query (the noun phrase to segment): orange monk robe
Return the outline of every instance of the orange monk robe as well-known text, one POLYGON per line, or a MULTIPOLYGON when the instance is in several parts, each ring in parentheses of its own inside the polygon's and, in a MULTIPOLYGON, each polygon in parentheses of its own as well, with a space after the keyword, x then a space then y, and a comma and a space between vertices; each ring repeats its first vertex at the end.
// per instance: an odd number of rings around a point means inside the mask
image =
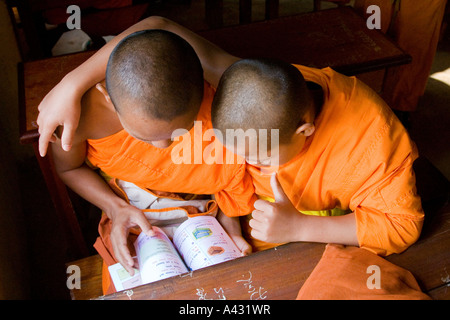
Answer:
POLYGON ((421 291, 420 287, 411 272, 405 269, 395 265, 386 260, 363 249, 350 246, 345 246, 332 244, 328 244, 321 259, 311 274, 301 288, 297 296, 297 300, 430 300, 431 298, 421 291))
POLYGON ((419 100, 424 93, 439 39, 443 17, 447 0, 429 0, 425 1, 409 0, 356 0, 355 7, 365 13, 369 5, 376 5, 380 7, 381 15, 381 31, 390 35, 399 47, 412 56, 412 60, 410 64, 387 69, 382 96, 391 108, 402 111, 415 111, 419 100))
MULTIPOLYGON (((416 148, 404 128, 386 104, 369 88, 354 77, 349 78, 335 72, 330 67, 321 70, 301 66, 297 66, 307 81, 311 81, 320 85, 324 92, 324 102, 322 110, 314 121, 316 129, 313 135, 307 138, 303 149, 289 162, 279 167, 277 177, 286 194, 297 209, 304 212, 336 209, 354 211, 356 216, 357 236, 360 246, 380 255, 386 255, 403 251, 418 239, 424 219, 420 198, 416 193, 415 178, 412 167, 413 162, 418 156, 416 148)), ((270 174, 262 174, 258 167, 247 165, 247 169, 252 177, 256 194, 260 196, 273 198, 270 182, 270 174)), ((268 248, 271 244, 253 241, 255 249, 268 248)))
POLYGON ((211 86, 205 85, 204 98, 197 119, 197 125, 174 141, 168 148, 162 149, 132 137, 124 129, 108 137, 97 139, 88 139, 87 154, 87 160, 95 167, 100 169, 109 176, 133 183, 141 188, 175 193, 214 194, 217 202, 222 211, 228 216, 241 216, 250 213, 255 199, 251 179, 246 173, 244 160, 234 157, 234 163, 227 163, 224 158, 234 156, 219 143, 215 144, 211 141, 212 126, 210 117, 211 109, 211 104, 215 91, 211 86), (217 163, 220 156, 216 159, 216 153, 223 154, 222 164, 217 163), (188 150, 191 156, 186 156, 188 150))
MULTIPOLYGON (((228 216, 241 216, 249 214, 253 208, 253 204, 256 199, 251 179, 245 169, 245 161, 234 156, 219 143, 214 144, 210 141, 212 126, 210 118, 211 104, 215 91, 211 86, 205 85, 204 98, 197 119, 197 125, 181 136, 167 148, 161 149, 136 139, 123 130, 104 138, 87 140, 87 159, 92 166, 100 169, 107 176, 133 183, 143 189, 147 189, 173 193, 204 194, 213 194, 221 210, 228 216), (235 159, 234 163, 226 162, 227 157, 235 159)), ((103 269, 103 291, 105 295, 116 291, 110 282, 107 266, 116 263, 110 239, 111 222, 104 214, 99 225, 100 236, 94 245, 104 260, 103 269)), ((134 252, 131 238, 136 237, 136 232, 132 232, 129 241, 130 252, 134 252)))

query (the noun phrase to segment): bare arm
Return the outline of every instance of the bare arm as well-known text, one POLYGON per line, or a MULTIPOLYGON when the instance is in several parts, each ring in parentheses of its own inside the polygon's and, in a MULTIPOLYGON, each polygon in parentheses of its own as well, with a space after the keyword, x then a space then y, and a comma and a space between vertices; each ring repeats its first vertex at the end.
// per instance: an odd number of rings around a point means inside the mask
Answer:
POLYGON ((204 70, 204 78, 216 88, 223 72, 234 62, 240 59, 232 56, 213 44, 189 30, 167 19, 159 17, 149 17, 132 26, 114 38, 80 66, 65 76, 61 82, 47 94, 39 106, 40 113, 37 120, 40 135, 39 144, 39 150, 42 157, 47 153, 48 143, 54 141, 53 133, 58 126, 64 127, 61 138, 63 149, 67 151, 71 148, 74 135, 80 116, 80 101, 83 94, 94 85, 104 79, 105 75, 107 62, 112 51, 120 40, 135 32, 148 29, 163 29, 177 34, 182 37, 192 45, 199 57, 204 70))
POLYGON ((254 238, 267 242, 276 243, 294 242, 298 241, 328 243, 334 243, 358 246, 355 212, 341 216, 331 216, 327 217, 306 215, 298 212, 284 192, 275 175, 271 176, 271 184, 275 199, 274 203, 263 200, 257 200, 254 205, 255 209, 252 214, 252 218, 249 223, 252 229, 251 233, 254 238))
POLYGON ((252 251, 250 244, 246 241, 242 235, 242 233, 239 218, 237 217, 229 217, 224 214, 220 209, 217 216, 217 219, 236 245, 241 251, 242 255, 249 255, 252 251))
POLYGON ((151 226, 145 218, 144 214, 138 209, 130 205, 124 200, 116 195, 103 179, 95 172, 84 163, 85 158, 86 142, 75 139, 75 142, 71 150, 67 152, 62 149, 60 140, 56 141, 51 148, 56 170, 63 181, 70 188, 88 201, 100 208, 113 222, 111 234, 111 241, 115 257, 126 269, 131 274, 133 274, 133 262, 127 246, 127 241, 128 231, 131 227, 138 226, 146 233, 151 233, 151 226))

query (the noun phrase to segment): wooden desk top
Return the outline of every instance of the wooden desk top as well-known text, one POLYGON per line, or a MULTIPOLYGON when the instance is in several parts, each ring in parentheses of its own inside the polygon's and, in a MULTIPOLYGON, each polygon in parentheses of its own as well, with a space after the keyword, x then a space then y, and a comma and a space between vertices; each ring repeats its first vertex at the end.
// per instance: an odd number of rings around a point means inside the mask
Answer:
POLYGON ((338 72, 348 75, 354 75, 411 62, 411 57, 400 49, 388 38, 378 30, 369 30, 366 25, 366 21, 351 7, 337 8, 307 13, 243 25, 199 32, 200 35, 224 49, 228 52, 242 58, 256 57, 279 58, 288 62, 318 68, 331 67, 338 72))
MULTIPOLYGON (((81 271, 81 290, 72 289, 71 294, 74 299, 192 299, 218 299, 222 298, 247 300, 252 299, 295 299, 299 290, 322 256, 325 245, 314 243, 290 243, 276 248, 252 254, 252 255, 199 270, 183 275, 138 287, 126 292, 121 292, 102 297, 101 280, 102 259, 98 255, 69 263, 80 266, 81 271)), ((393 263, 410 271, 418 282, 422 290, 435 299, 450 299, 450 183, 426 158, 418 158, 414 164, 417 181, 417 190, 421 196, 425 214, 425 221, 420 239, 403 253, 390 255, 386 259, 393 263)))
MULTIPOLYGON (((160 281, 135 288, 130 292, 122 292, 102 297, 98 299, 170 299, 175 300, 179 299, 194 300, 205 299, 270 300, 282 299, 287 300, 295 299, 300 289, 322 256, 325 245, 314 243, 291 243, 229 262, 192 272, 193 273, 160 281)), ((450 206, 448 205, 433 222, 433 230, 424 234, 419 242, 410 247, 406 252, 386 257, 389 261, 412 272, 424 292, 435 298, 444 299, 450 299, 450 292, 445 291, 450 283, 450 206)))
MULTIPOLYGON (((265 57, 278 58, 294 63, 320 68, 330 66, 336 70, 348 75, 352 75, 385 68, 410 62, 411 58, 396 46, 385 36, 377 30, 368 30, 363 19, 350 8, 338 8, 276 19, 267 21, 200 32, 199 34, 233 54, 242 57, 265 57)), ((64 76, 91 56, 94 51, 84 52, 29 62, 19 65, 20 133, 20 143, 31 143, 37 141, 39 135, 32 122, 36 120, 38 115, 37 107, 45 96, 64 76)))
MULTIPOLYGON (((157 299, 162 300, 194 300, 209 299, 264 300, 295 299, 300 288, 309 276, 321 257, 325 248, 325 244, 309 243, 291 243, 275 248, 182 275, 152 283, 102 297, 101 286, 101 267, 102 261, 99 255, 70 263, 80 266, 82 290, 71 290, 73 299, 131 300, 157 299)), ((419 284, 422 290, 435 299, 450 299, 450 291, 447 287, 450 283, 450 204, 448 203, 436 215, 431 217, 427 226, 418 242, 401 254, 396 254, 386 257, 389 261, 412 272, 419 284)))

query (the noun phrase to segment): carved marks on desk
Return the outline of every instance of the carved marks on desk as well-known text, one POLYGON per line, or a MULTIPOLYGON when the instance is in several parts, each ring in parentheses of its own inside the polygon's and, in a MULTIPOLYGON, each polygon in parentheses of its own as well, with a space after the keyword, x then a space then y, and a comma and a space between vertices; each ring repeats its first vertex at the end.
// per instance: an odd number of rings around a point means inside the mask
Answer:
POLYGON ((198 296, 198 300, 226 300, 226 296, 224 295, 224 291, 221 286, 220 288, 213 288, 214 293, 211 293, 211 294, 205 291, 204 288, 197 288, 196 291, 196 295, 198 296))
MULTIPOLYGON (((240 279, 236 280, 237 287, 235 287, 233 291, 236 290, 243 290, 243 295, 249 297, 246 297, 250 300, 262 300, 267 299, 268 293, 265 288, 254 283, 252 278, 254 278, 250 270, 248 273, 242 275, 240 279)), ((203 288, 196 288, 196 294, 199 300, 226 300, 225 291, 222 287, 217 288, 213 288, 213 292, 207 291, 203 288)), ((233 295, 232 299, 236 299, 236 291, 231 294, 233 295)))
POLYGON ((450 276, 448 272, 447 273, 447 269, 445 266, 444 271, 445 275, 443 276, 441 276, 441 281, 448 286, 450 286, 450 276))
POLYGON ((132 300, 132 297, 134 293, 133 290, 129 289, 130 290, 123 291, 123 294, 127 295, 128 299, 131 300, 132 300))
POLYGON ((243 284, 244 288, 246 288, 251 300, 263 300, 267 298, 267 290, 260 286, 259 287, 254 285, 253 284, 252 275, 251 271, 248 271, 248 276, 244 275, 243 274, 243 279, 237 280, 236 283, 240 283, 243 284))

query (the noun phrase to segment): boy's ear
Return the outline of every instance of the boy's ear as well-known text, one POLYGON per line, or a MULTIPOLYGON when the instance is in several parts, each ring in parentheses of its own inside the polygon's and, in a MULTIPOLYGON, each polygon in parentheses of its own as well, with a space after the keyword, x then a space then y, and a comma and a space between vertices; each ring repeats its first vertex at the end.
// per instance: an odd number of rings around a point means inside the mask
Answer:
POLYGON ((102 83, 97 83, 96 85, 96 89, 102 93, 105 99, 108 103, 112 103, 109 95, 105 87, 102 83))
POLYGON ((297 128, 295 133, 297 134, 301 134, 305 136, 310 136, 314 133, 315 129, 315 125, 312 123, 308 123, 310 122, 306 123, 305 123, 297 128))

